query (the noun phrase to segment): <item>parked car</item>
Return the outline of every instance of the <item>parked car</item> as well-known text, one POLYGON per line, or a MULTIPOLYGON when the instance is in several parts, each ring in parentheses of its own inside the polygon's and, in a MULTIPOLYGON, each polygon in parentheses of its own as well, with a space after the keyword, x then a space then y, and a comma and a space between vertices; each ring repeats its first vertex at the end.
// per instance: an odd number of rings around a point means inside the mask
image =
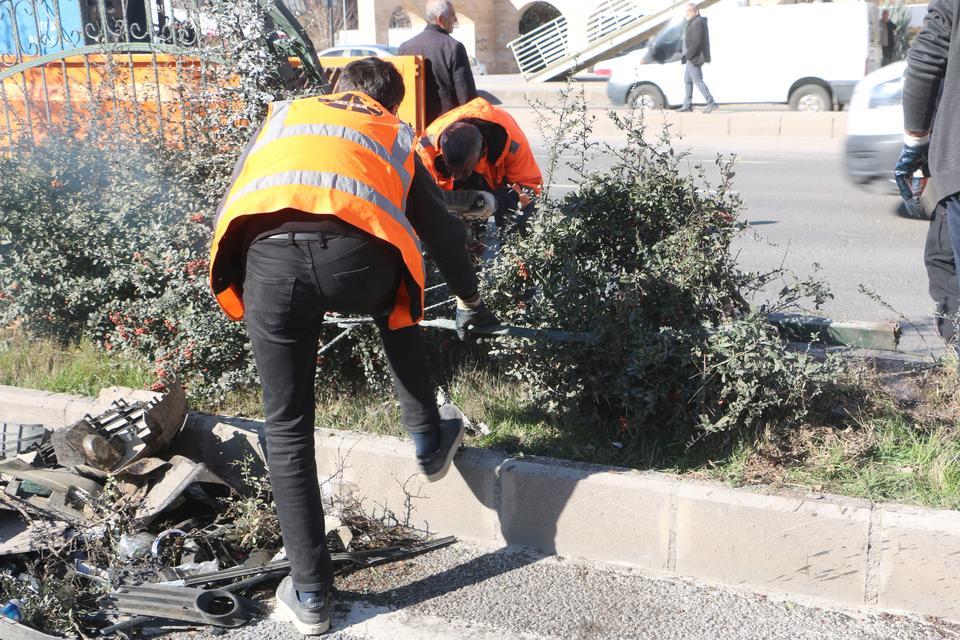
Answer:
POLYGON ((400 55, 397 47, 377 44, 371 45, 359 45, 353 44, 327 48, 319 52, 317 56, 324 57, 382 57, 395 56, 400 55))
POLYGON ((487 69, 485 63, 480 62, 474 57, 470 55, 469 60, 472 72, 474 76, 482 75, 486 75, 487 69))
MULTIPOLYGON (((705 80, 718 103, 786 103, 797 111, 826 111, 848 103, 857 82, 880 65, 877 7, 865 2, 824 3, 783 5, 731 6, 724 2, 702 11, 709 22, 712 62, 704 67, 705 80)), ((613 104, 645 105, 648 109, 682 105, 685 91, 681 54, 685 25, 683 17, 677 17, 666 24, 644 50, 635 51, 628 63, 613 67, 608 84, 608 96, 613 104)))
POLYGON ((902 148, 903 127, 902 93, 906 61, 891 64, 869 74, 856 85, 848 110, 847 133, 845 144, 845 168, 848 178, 855 184, 864 188, 877 189, 894 194, 898 192, 892 178, 893 170, 902 148))

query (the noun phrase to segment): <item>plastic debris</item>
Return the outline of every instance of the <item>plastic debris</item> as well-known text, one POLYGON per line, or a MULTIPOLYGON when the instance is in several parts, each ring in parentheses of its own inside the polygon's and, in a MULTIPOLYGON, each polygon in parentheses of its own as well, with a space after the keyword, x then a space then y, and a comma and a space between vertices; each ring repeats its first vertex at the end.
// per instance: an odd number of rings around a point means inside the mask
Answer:
POLYGON ((153 544, 156 537, 152 534, 143 532, 131 535, 125 533, 121 535, 118 544, 118 554, 121 559, 128 560, 138 557, 146 557, 150 555, 153 544))
POLYGON ((0 616, 5 617, 19 623, 23 619, 22 610, 23 604, 17 599, 10 599, 0 610, 0 616))

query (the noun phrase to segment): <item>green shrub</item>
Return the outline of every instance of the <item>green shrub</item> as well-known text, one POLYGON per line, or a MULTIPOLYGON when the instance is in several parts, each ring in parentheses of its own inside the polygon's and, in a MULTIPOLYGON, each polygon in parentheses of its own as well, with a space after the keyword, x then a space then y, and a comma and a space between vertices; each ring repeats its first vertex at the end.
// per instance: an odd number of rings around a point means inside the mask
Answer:
MULTIPOLYGON (((612 169, 597 172, 585 161, 578 189, 557 200, 544 200, 528 237, 508 243, 497 261, 485 272, 489 298, 502 320, 511 324, 594 334, 596 342, 552 342, 517 339, 498 342, 493 352, 509 374, 527 382, 535 397, 554 410, 575 411, 595 404, 626 440, 647 429, 688 437, 708 432, 758 427, 776 420, 788 424, 802 418, 807 402, 832 375, 833 363, 817 363, 803 354, 789 351, 776 330, 748 306, 744 296, 765 279, 738 269, 730 244, 742 227, 736 220, 741 203, 731 188, 732 162, 717 158, 722 182, 712 191, 705 191, 703 170, 692 176, 680 169, 684 155, 671 150, 667 136, 652 144, 645 141, 642 120, 635 115, 624 119, 614 116, 627 139, 627 146, 604 151, 615 160, 612 169)), ((789 287, 784 293, 793 303, 802 291, 789 287)), ((582 125, 574 124, 573 133, 583 132, 582 125)))

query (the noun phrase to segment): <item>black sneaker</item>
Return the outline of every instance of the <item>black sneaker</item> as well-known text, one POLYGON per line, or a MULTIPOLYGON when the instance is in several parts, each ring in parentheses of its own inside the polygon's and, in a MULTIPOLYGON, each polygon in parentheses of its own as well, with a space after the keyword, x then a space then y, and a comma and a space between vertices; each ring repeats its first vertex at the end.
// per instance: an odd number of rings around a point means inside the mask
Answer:
POLYGON ((704 109, 704 113, 708 114, 712 112, 717 109, 718 109, 718 105, 715 103, 709 103, 704 109))
POLYGON ((301 635, 320 635, 329 630, 330 621, 331 598, 328 589, 324 589, 322 597, 311 598, 304 602, 300 602, 290 576, 286 576, 276 589, 277 610, 281 618, 291 622, 301 635))
POLYGON ((691 112, 693 111, 693 107, 688 105, 684 105, 677 109, 677 112, 691 112))
POLYGON ((439 439, 440 443, 438 448, 434 453, 424 457, 418 457, 417 461, 421 471, 425 475, 428 482, 436 482, 445 476, 462 442, 465 430, 464 422, 457 418, 441 419, 439 439))

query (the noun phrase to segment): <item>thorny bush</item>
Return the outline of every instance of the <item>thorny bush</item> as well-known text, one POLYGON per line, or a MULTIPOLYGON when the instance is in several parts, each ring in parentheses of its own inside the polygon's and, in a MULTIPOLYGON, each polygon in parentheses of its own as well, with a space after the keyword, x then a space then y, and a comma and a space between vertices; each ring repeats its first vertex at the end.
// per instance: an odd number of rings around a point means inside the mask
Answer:
MULTIPOLYGON (((802 418, 808 402, 835 375, 834 362, 816 362, 805 354, 789 351, 775 327, 765 321, 765 309, 752 310, 744 296, 779 273, 760 275, 740 271, 730 246, 742 228, 737 217, 742 204, 731 187, 733 161, 718 157, 720 182, 713 190, 705 189, 705 170, 684 171, 685 155, 672 149, 667 131, 650 144, 640 112, 624 117, 611 114, 626 138, 626 146, 597 149, 583 139, 591 126, 583 104, 567 94, 564 109, 582 115, 565 119, 553 134, 568 140, 552 149, 578 150, 579 187, 558 200, 543 200, 529 236, 507 243, 498 260, 486 271, 487 295, 503 322, 510 324, 583 333, 596 339, 584 343, 521 339, 498 342, 492 352, 509 374, 527 382, 536 400, 558 411, 575 411, 597 406, 625 443, 644 431, 655 431, 673 438, 699 438, 706 433, 759 428, 774 421, 786 426, 802 418), (591 170, 590 157, 601 151, 614 160, 611 169, 591 170)), ((810 282, 786 287, 783 302, 793 304, 812 293, 814 306, 827 294, 810 282)))

